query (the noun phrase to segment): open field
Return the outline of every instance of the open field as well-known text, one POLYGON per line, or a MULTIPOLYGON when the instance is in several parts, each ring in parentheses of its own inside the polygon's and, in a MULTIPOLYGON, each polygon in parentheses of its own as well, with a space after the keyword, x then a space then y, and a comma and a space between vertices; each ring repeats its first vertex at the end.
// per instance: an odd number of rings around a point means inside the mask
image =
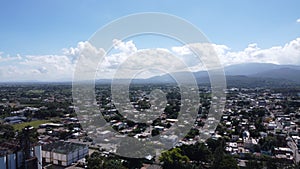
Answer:
POLYGON ((34 120, 36 121, 26 122, 22 123, 13 125, 13 127, 15 130, 19 130, 19 131, 23 129, 25 127, 29 125, 35 127, 33 128, 38 128, 40 124, 51 122, 50 120, 34 120))

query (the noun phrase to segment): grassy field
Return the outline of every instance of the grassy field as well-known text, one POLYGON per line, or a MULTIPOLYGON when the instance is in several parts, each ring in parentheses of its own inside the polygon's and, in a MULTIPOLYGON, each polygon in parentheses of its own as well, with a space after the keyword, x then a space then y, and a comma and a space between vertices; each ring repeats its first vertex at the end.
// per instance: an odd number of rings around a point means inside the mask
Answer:
POLYGON ((14 124, 13 127, 15 130, 19 130, 20 131, 25 127, 29 125, 35 127, 33 128, 38 128, 40 124, 51 122, 50 120, 35 120, 37 121, 26 122, 18 124, 14 124))

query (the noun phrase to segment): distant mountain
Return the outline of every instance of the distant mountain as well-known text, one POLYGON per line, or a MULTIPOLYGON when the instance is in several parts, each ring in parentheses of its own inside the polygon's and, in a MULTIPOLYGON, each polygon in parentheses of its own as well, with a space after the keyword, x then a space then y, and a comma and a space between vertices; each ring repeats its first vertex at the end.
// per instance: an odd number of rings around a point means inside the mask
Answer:
MULTIPOLYGON (((267 63, 248 63, 242 64, 232 65, 224 68, 227 86, 238 87, 279 87, 300 86, 300 66, 294 65, 279 65, 267 63)), ((156 76, 146 79, 133 79, 131 82, 135 84, 150 83, 177 83, 175 79, 187 80, 186 79, 188 72, 176 72, 171 75, 169 74, 165 74, 160 76, 156 76)), ((207 71, 201 71, 197 72, 192 72, 198 84, 205 85, 209 85, 210 81, 207 71)), ((100 83, 111 83, 111 79, 100 79, 95 82, 100 83)))
MULTIPOLYGON (((177 78, 183 78, 183 80, 188 73, 189 75, 189 72, 176 72, 171 75, 169 74, 165 74, 160 76, 156 76, 149 78, 144 81, 147 81, 157 83, 173 83, 177 82, 174 80, 177 78)), ((194 72, 193 75, 197 81, 201 80, 205 80, 205 82, 207 82, 209 81, 208 76, 208 72, 206 71, 201 71, 197 72, 194 72)))
POLYGON ((259 87, 278 88, 278 87, 283 88, 290 87, 294 87, 299 86, 299 83, 293 81, 282 79, 277 78, 277 79, 266 77, 258 77, 244 76, 236 75, 234 76, 226 76, 227 86, 230 87, 242 87, 246 88, 251 87, 249 88, 259 87))
POLYGON ((229 66, 224 68, 224 70, 226 75, 249 75, 254 74, 265 71, 278 68, 279 65, 272 64, 266 63, 246 63, 244 64, 231 65, 229 66))
POLYGON ((242 64, 232 65, 224 68, 226 75, 249 75, 258 74, 262 72, 266 72, 272 70, 278 69, 287 68, 298 70, 300 70, 300 66, 292 65, 279 65, 268 63, 246 63, 242 64))
MULTIPOLYGON (((224 68, 224 70, 228 86, 257 87, 275 87, 273 86, 282 87, 300 85, 300 66, 292 65, 279 65, 267 63, 249 63, 245 64, 232 65, 224 68)), ((165 75, 151 77, 151 78, 143 80, 136 80, 133 82, 146 83, 177 83, 169 74, 163 74, 165 75)), ((198 72, 193 72, 194 76, 199 84, 209 84, 209 79, 207 71, 200 71, 198 72)), ((179 72, 172 74, 177 78, 179 77, 184 78, 184 75, 188 72, 179 72)))
POLYGON ((259 72, 255 74, 250 75, 250 77, 265 78, 281 79, 291 81, 298 83, 300 83, 300 70, 294 69, 287 67, 283 68, 275 69, 265 71, 263 72, 259 72))

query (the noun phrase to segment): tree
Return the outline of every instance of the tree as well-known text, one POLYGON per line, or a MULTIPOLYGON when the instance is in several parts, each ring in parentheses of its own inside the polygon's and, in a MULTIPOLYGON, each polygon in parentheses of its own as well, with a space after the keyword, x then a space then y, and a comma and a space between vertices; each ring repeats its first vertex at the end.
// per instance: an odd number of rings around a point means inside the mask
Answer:
POLYGON ((191 139, 195 138, 195 136, 199 135, 199 130, 194 128, 192 128, 185 137, 185 138, 190 139, 191 139))
POLYGON ((225 155, 222 161, 221 160, 221 164, 219 168, 220 169, 239 169, 237 162, 233 157, 229 155, 225 155))
POLYGON ((214 152, 214 158, 212 168, 217 169, 221 169, 221 162, 222 162, 224 158, 224 154, 223 147, 221 146, 217 146, 217 147, 214 152))
POLYGON ((208 148, 212 151, 210 152, 215 152, 216 148, 218 148, 221 144, 221 146, 225 144, 224 141, 225 140, 219 139, 217 140, 215 139, 210 138, 206 140, 206 141, 208 148))
POLYGON ((260 164, 257 160, 248 160, 250 161, 246 162, 246 169, 255 169, 258 168, 256 169, 261 168, 263 167, 261 162, 260 164))
POLYGON ((180 154, 183 152, 179 149, 181 148, 175 148, 168 151, 162 153, 159 159, 163 164, 162 165, 163 169, 183 169, 188 167, 189 158, 185 155, 180 154))
POLYGON ((277 169, 278 167, 276 163, 276 160, 273 159, 268 157, 266 161, 266 165, 267 169, 277 169))
POLYGON ((273 147, 275 147, 278 143, 278 141, 276 137, 272 136, 268 136, 264 138, 259 140, 259 143, 261 147, 261 149, 265 151, 269 151, 273 149, 273 147))
POLYGON ((214 153, 214 159, 212 167, 214 169, 239 169, 238 164, 237 166, 237 161, 230 155, 226 155, 224 152, 222 145, 217 147, 214 153))
POLYGON ((184 155, 185 155, 192 161, 194 161, 199 164, 205 162, 203 163, 208 163, 210 162, 212 158, 212 154, 211 152, 204 143, 197 143, 193 145, 183 145, 181 148, 182 151, 184 155))
POLYGON ((21 141, 23 141, 25 137, 26 138, 27 138, 27 136, 31 144, 37 143, 38 141, 38 135, 39 135, 36 128, 33 128, 32 126, 27 126, 23 128, 22 131, 19 132, 17 138, 21 141), (26 128, 28 129, 30 128, 32 127, 32 128, 33 129, 28 132, 25 131, 27 131, 26 128))
POLYGON ((127 168, 123 166, 121 160, 117 159, 107 159, 109 160, 105 160, 103 164, 103 169, 125 169, 127 168))
POLYGON ((103 168, 103 157, 101 157, 99 152, 95 152, 93 153, 92 153, 90 157, 87 158, 87 168, 90 169, 99 169, 103 168))
POLYGON ((122 163, 120 159, 116 157, 104 157, 98 152, 94 152, 88 157, 87 158, 87 168, 90 169, 126 169, 126 167, 122 165, 122 163))
POLYGON ((157 129, 153 129, 151 132, 151 136, 153 137, 160 134, 159 130, 157 129))
POLYGON ((0 142, 10 141, 10 140, 14 138, 15 134, 13 127, 11 125, 1 124, 0 125, 0 142))
POLYGON ((143 165, 142 161, 145 159, 137 158, 131 158, 121 157, 122 159, 126 161, 124 165, 125 166, 130 169, 132 169, 141 168, 143 165))

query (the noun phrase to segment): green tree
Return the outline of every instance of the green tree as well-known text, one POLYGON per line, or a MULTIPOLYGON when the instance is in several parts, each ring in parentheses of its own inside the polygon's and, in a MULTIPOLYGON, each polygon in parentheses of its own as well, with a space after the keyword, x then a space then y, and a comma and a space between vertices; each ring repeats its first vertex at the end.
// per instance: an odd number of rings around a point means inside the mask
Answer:
POLYGON ((193 145, 183 145, 181 148, 182 151, 184 155, 185 155, 192 161, 194 161, 199 164, 204 163, 208 163, 210 162, 212 158, 212 154, 211 152, 204 143, 197 143, 193 145))
POLYGON ((157 129, 153 129, 151 132, 151 136, 153 137, 160 134, 159 130, 157 129))
POLYGON ((268 136, 264 138, 259 140, 259 144, 260 144, 262 150, 267 151, 269 151, 273 149, 273 147, 277 146, 278 142, 277 138, 273 136, 268 136))
POLYGON ((13 127, 11 125, 1 124, 0 125, 0 142, 10 141, 10 140, 14 138, 15 134, 13 127))
POLYGON ((267 158, 266 163, 266 165, 267 169, 277 169, 278 167, 275 160, 271 158, 267 158))
POLYGON ((137 158, 130 158, 122 157, 122 159, 126 161, 124 165, 125 166, 130 169, 132 169, 141 168, 143 165, 142 161, 145 159, 137 158))
POLYGON ((194 128, 192 128, 185 137, 185 138, 190 139, 191 139, 195 138, 195 136, 199 135, 199 130, 194 128))
POLYGON ((109 160, 105 160, 103 164, 103 168, 101 169, 125 169, 127 168, 123 166, 121 160, 117 159, 107 159, 109 160))
POLYGON ((221 164, 219 168, 220 169, 239 169, 236 159, 235 159, 230 155, 225 155, 222 161, 221 160, 221 164))
POLYGON ((217 147, 218 148, 221 144, 221 146, 225 144, 224 141, 225 140, 219 139, 217 140, 215 139, 210 138, 206 140, 206 141, 208 147, 211 151, 212 152, 214 153, 217 147))
POLYGON ((31 144, 33 144, 38 142, 38 137, 39 135, 36 128, 34 128, 31 130, 29 131, 31 132, 27 132, 23 129, 27 128, 31 128, 33 126, 27 126, 23 128, 22 131, 19 132, 17 137, 19 141, 20 139, 21 143, 24 139, 25 138, 29 137, 29 140, 31 144))
POLYGON ((180 148, 175 148, 168 151, 162 153, 159 159, 162 163, 162 165, 163 169, 183 169, 188 167, 189 158, 185 155, 180 154, 182 153, 182 152, 180 148))
POLYGON ((122 164, 121 160, 117 157, 113 156, 114 157, 104 157, 98 152, 94 152, 88 157, 87 158, 87 168, 90 169, 126 169, 126 167, 122 165, 122 164))
POLYGON ((223 147, 221 146, 217 146, 217 147, 214 152, 214 158, 212 168, 215 169, 221 169, 221 162, 222 162, 224 158, 224 154, 223 147))
POLYGON ((212 167, 214 169, 239 169, 237 162, 231 155, 226 155, 224 152, 223 147, 222 145, 217 147, 214 153, 214 159, 212 167))
POLYGON ((246 169, 256 169, 263 168, 263 167, 262 163, 260 163, 256 160, 248 160, 250 161, 246 162, 246 169))
POLYGON ((90 157, 87 158, 87 168, 90 169, 102 169, 103 167, 103 162, 104 164, 103 157, 101 157, 99 152, 95 152, 93 153, 92 153, 90 157))

